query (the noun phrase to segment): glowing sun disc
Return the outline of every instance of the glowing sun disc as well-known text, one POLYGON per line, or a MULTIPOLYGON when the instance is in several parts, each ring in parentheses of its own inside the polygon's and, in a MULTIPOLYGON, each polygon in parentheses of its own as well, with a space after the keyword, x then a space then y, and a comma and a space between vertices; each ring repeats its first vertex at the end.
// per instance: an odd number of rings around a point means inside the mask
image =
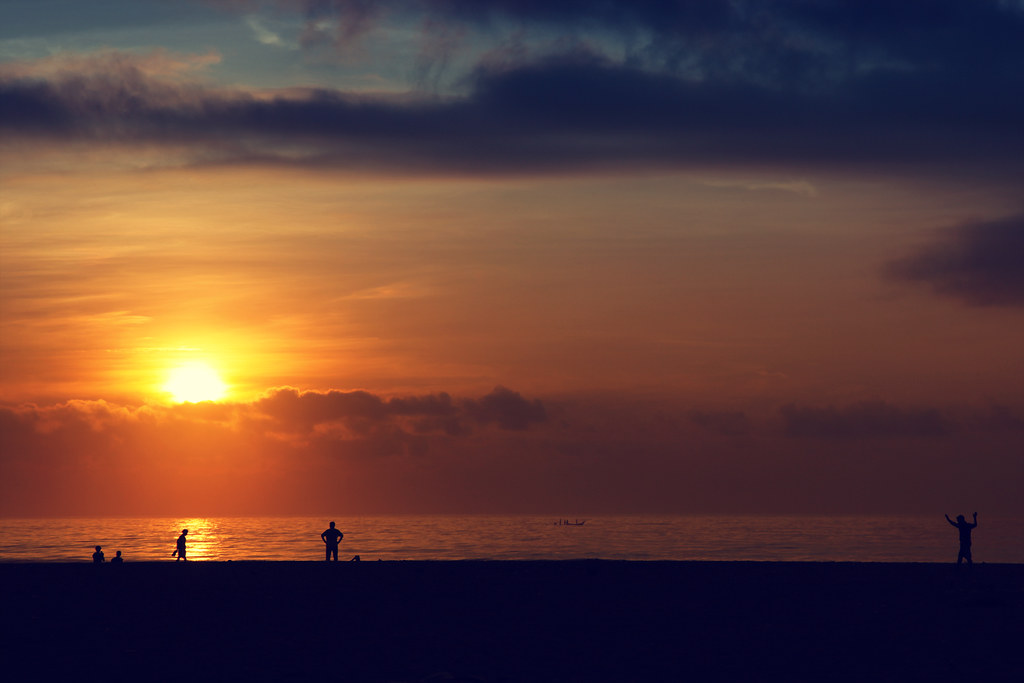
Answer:
POLYGON ((204 363, 192 362, 171 369, 163 389, 171 395, 175 402, 185 402, 215 401, 223 398, 226 393, 227 387, 214 369, 204 363))

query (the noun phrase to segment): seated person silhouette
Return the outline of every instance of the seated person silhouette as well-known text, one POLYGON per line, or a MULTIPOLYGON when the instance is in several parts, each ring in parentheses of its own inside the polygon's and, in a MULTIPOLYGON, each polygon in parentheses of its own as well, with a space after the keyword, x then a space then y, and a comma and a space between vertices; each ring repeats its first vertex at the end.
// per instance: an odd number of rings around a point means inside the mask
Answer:
POLYGON ((335 528, 335 521, 330 521, 328 529, 321 533, 321 537, 326 546, 326 561, 330 562, 333 554, 333 561, 338 561, 338 556, 339 542, 343 537, 343 533, 339 531, 335 528))
POLYGON ((977 525, 977 513, 973 512, 974 523, 968 523, 963 515, 957 515, 957 522, 953 522, 948 515, 944 515, 947 522, 959 530, 960 547, 957 559, 958 566, 966 559, 968 566, 972 566, 971 543, 971 532, 977 525))
POLYGON ((111 559, 111 563, 119 563, 117 564, 123 563, 122 552, 123 551, 116 551, 115 557, 111 559))
POLYGON ((183 529, 181 534, 177 540, 176 550, 171 555, 177 557, 176 562, 183 560, 187 561, 186 552, 186 537, 189 529, 183 529))
POLYGON ((101 546, 97 545, 95 547, 95 551, 92 556, 93 563, 102 563, 105 561, 104 554, 101 549, 101 546))

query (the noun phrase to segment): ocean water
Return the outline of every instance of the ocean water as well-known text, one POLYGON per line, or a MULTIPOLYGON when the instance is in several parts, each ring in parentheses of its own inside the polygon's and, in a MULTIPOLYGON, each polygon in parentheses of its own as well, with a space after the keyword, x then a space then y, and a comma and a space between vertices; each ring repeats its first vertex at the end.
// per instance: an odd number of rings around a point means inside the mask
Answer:
MULTIPOLYGON (((338 558, 345 560, 359 554, 362 560, 555 560, 595 558, 617 560, 940 562, 956 561, 958 534, 941 516, 799 516, 755 515, 591 516, 581 526, 562 526, 554 516, 408 516, 335 517, 345 535, 338 558)), ((323 560, 324 546, 319 536, 330 519, 310 517, 151 518, 0 519, 0 562, 90 562, 94 545, 101 545, 108 560, 120 549, 127 561, 169 561, 182 528, 188 528, 188 559, 200 561, 255 560, 323 560)), ((982 516, 974 533, 974 562, 1024 563, 1024 518, 982 516)))

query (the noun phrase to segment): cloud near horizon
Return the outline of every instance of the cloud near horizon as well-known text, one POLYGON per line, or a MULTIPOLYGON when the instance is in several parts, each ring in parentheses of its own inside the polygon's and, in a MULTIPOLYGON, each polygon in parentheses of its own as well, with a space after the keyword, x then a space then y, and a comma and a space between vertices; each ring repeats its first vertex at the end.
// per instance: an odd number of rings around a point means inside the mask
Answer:
POLYGON ((70 401, 52 406, 0 406, 0 515, 151 514, 190 510, 190 514, 295 514, 342 508, 351 512, 508 512, 571 509, 631 511, 857 509, 857 499, 848 497, 878 476, 879 458, 886 463, 888 483, 870 504, 910 510, 952 493, 949 472, 960 472, 965 481, 982 481, 994 505, 1012 507, 1013 493, 1000 493, 1024 466, 1007 448, 1024 440, 1024 418, 1007 408, 956 415, 926 408, 907 408, 882 402, 855 404, 842 409, 786 405, 779 414, 753 417, 738 411, 691 410, 658 403, 624 408, 591 399, 561 400, 551 406, 502 387, 480 398, 456 398, 444 393, 385 398, 363 391, 304 391, 281 387, 252 402, 122 406, 103 401, 70 401), (935 491, 907 498, 909 479, 919 474, 921 461, 934 469, 935 491), (906 446, 909 437, 929 438, 928 452, 906 446), (870 454, 849 446, 870 438, 870 454), (821 500, 822 489, 834 490, 836 501, 821 500), (972 456, 963 460, 965 444, 971 444, 972 456), (791 479, 795 467, 805 478, 791 479))
POLYGON ((368 425, 412 419, 411 427, 416 433, 443 432, 451 436, 468 435, 474 426, 497 425, 501 430, 519 431, 546 420, 547 416, 543 404, 538 400, 529 401, 516 392, 500 386, 479 399, 465 398, 456 400, 444 392, 422 396, 394 397, 387 400, 365 391, 342 392, 334 390, 326 392, 302 391, 292 388, 277 388, 251 405, 255 414, 269 418, 290 431, 310 431, 321 425, 339 422, 368 425))
POLYGON ((910 409, 898 407, 882 401, 865 401, 840 409, 833 407, 822 408, 798 406, 794 404, 785 405, 780 410, 784 422, 786 435, 793 437, 809 437, 847 439, 880 437, 889 438, 914 437, 938 437, 948 434, 955 426, 936 409, 910 409))
POLYGON ((260 502, 275 506, 267 497, 273 488, 281 510, 294 510, 310 503, 303 491, 327 486, 320 478, 361 486, 366 492, 352 495, 364 506, 397 509, 460 488, 445 478, 458 478, 478 467, 472 463, 493 451, 507 454, 525 447, 510 445, 504 434, 524 435, 548 419, 543 404, 501 386, 479 398, 454 398, 445 393, 385 398, 363 391, 303 391, 288 387, 271 390, 252 402, 124 406, 105 401, 74 400, 51 406, 0 406, 0 473, 2 477, 0 514, 32 514, 169 509, 177 505, 226 510, 255 509, 260 502), (434 488, 414 494, 396 494, 415 485, 420 475, 434 488))
POLYGON ((130 423, 139 424, 184 421, 219 424, 233 428, 267 426, 272 430, 300 434, 311 434, 324 425, 335 423, 400 423, 412 419, 417 431, 424 432, 424 419, 442 418, 455 422, 454 430, 445 423, 439 423, 436 429, 453 435, 469 435, 476 428, 495 425, 501 430, 520 431, 548 420, 542 401, 526 399, 519 393, 498 385, 491 393, 478 398, 453 398, 444 392, 419 396, 399 396, 386 399, 366 391, 319 391, 282 387, 271 389, 258 399, 245 403, 227 401, 169 404, 146 404, 135 407, 119 405, 103 400, 72 400, 52 406, 25 405, 14 407, 0 407, 9 423, 18 422, 44 434, 66 428, 83 428, 98 433, 130 423))

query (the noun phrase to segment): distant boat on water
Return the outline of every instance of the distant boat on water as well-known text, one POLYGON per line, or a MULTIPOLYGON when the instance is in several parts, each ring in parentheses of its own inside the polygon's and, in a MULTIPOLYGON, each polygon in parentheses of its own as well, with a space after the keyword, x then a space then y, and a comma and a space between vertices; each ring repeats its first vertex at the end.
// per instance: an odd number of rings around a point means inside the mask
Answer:
POLYGON ((585 524, 586 520, 581 521, 577 519, 573 523, 566 519, 560 519, 554 524, 557 526, 582 526, 585 524))

